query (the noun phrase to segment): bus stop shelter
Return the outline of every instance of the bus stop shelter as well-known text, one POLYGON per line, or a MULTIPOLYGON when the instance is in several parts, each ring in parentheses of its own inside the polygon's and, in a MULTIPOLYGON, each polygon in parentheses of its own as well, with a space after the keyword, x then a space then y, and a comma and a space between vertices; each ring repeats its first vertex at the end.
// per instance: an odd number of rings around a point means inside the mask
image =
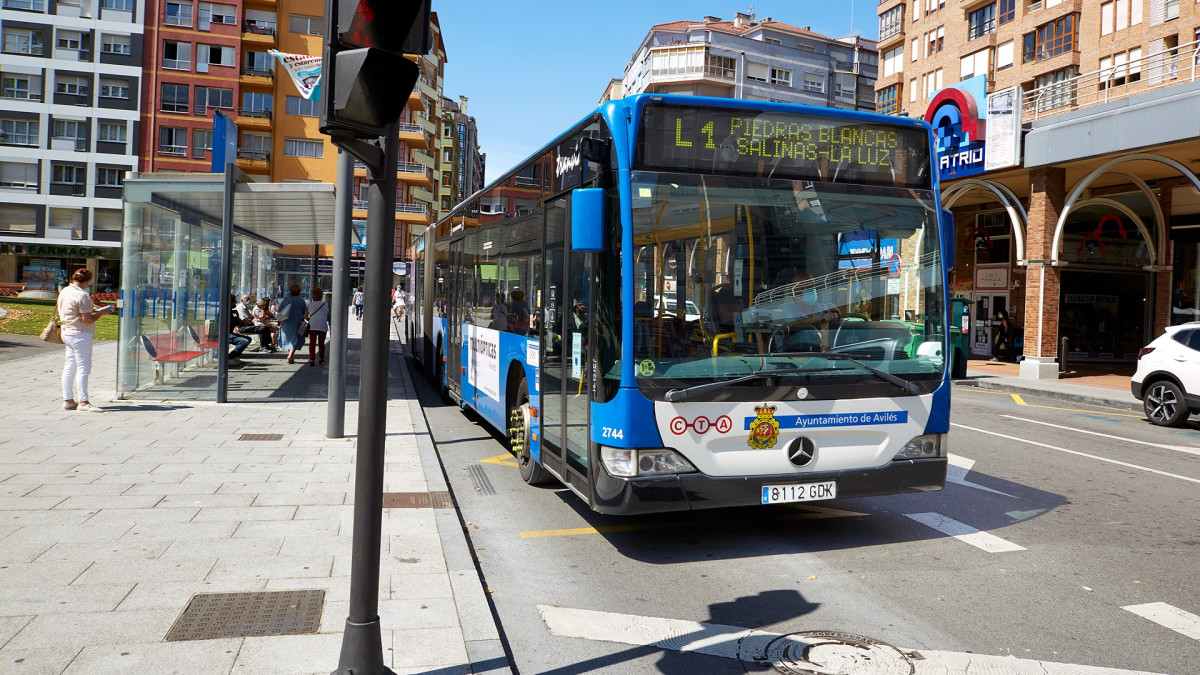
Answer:
POLYGON ((272 277, 274 251, 285 246, 335 244, 335 185, 327 183, 251 183, 235 168, 234 175, 137 173, 125 181, 117 389, 117 398, 224 401, 228 380, 222 352, 228 348, 230 296, 266 296, 272 277))

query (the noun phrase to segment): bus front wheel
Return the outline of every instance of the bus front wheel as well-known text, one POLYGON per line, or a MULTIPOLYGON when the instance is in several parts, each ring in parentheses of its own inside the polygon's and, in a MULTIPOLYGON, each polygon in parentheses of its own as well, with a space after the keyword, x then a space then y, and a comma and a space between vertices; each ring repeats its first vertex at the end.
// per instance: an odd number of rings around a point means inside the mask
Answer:
POLYGON ((532 457, 530 452, 531 432, 531 414, 526 381, 522 378, 510 409, 508 434, 510 445, 516 457, 522 479, 529 485, 542 485, 552 481, 552 476, 538 463, 532 457))

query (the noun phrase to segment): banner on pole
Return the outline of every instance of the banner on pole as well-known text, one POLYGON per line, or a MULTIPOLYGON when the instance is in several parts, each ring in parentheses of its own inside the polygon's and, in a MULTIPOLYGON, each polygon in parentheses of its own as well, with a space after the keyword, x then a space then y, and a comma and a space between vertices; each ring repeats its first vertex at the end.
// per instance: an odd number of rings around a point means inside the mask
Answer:
POLYGON ((297 89, 305 99, 320 99, 320 84, 322 65, 322 57, 299 54, 286 53, 272 49, 268 52, 277 58, 291 78, 297 89))

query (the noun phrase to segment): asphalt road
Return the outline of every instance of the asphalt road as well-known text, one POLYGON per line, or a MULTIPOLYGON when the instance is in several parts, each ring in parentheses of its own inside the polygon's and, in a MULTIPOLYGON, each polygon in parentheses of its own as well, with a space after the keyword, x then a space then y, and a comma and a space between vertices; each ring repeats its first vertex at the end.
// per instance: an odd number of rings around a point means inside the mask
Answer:
POLYGON ((965 659, 991 655, 1083 666, 1082 673, 1098 667, 1183 674, 1200 672, 1200 583, 1196 558, 1200 550, 1200 425, 1176 430, 1151 427, 1137 411, 1107 409, 956 387, 953 401, 950 481, 943 492, 630 518, 596 515, 562 487, 534 488, 523 483, 503 444, 478 418, 441 403, 424 378, 414 375, 432 432, 519 673, 735 673, 763 671, 734 657, 742 643, 696 647, 698 641, 731 626, 784 634, 806 631, 839 631, 907 649, 965 659), (629 637, 658 631, 679 635, 676 648, 662 648, 629 637))

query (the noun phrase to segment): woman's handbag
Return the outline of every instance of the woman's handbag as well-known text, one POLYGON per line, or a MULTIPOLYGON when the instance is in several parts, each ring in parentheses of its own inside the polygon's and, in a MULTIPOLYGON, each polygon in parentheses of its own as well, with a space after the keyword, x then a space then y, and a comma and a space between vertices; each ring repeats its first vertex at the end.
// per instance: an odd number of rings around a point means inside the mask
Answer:
POLYGON ((307 319, 302 319, 298 325, 297 330, 297 334, 300 339, 306 338, 309 330, 309 323, 307 319))
POLYGON ((63 340, 61 334, 61 327, 59 323, 57 315, 52 317, 39 336, 48 343, 63 344, 63 340))

